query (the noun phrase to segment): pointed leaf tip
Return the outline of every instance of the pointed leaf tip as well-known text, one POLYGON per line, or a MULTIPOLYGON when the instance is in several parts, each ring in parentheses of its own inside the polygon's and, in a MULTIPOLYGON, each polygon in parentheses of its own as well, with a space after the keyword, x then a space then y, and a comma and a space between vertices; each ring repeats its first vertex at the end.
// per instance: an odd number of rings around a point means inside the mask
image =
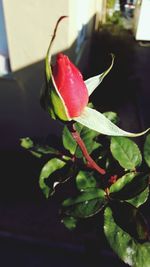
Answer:
POLYGON ((121 166, 127 170, 135 170, 135 168, 141 165, 142 161, 142 156, 140 152, 139 148, 136 143, 132 140, 126 137, 112 137, 110 146, 111 152, 114 158, 119 162, 120 166, 121 166))
POLYGON ((111 64, 108 69, 99 75, 94 76, 90 78, 85 81, 84 81, 86 85, 88 92, 89 97, 93 92, 99 85, 103 80, 105 76, 109 73, 113 66, 114 62, 114 60, 115 56, 112 54, 111 53, 112 60, 111 64))
POLYGON ((133 137, 137 137, 143 135, 150 130, 150 128, 142 132, 138 133, 133 133, 125 131, 121 129, 104 116, 103 114, 95 110, 88 107, 86 107, 80 116, 76 118, 73 119, 87 127, 100 133, 105 135, 114 136, 120 136, 133 137))

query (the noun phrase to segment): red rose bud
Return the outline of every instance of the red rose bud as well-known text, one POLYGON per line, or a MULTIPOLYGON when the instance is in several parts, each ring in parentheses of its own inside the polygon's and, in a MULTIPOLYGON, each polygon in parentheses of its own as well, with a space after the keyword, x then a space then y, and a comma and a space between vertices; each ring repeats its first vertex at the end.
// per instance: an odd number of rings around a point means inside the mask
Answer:
POLYGON ((53 66, 53 77, 59 93, 63 100, 69 116, 70 118, 79 117, 83 110, 87 105, 88 103, 88 92, 81 73, 80 72, 73 64, 66 55, 64 55, 61 53, 57 55, 56 62, 55 66, 53 66))

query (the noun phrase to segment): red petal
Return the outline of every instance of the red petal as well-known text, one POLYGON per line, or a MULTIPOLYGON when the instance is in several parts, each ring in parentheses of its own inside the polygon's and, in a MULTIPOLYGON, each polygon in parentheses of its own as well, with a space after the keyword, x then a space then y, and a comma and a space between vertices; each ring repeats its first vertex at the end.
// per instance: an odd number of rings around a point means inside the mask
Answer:
POLYGON ((53 74, 55 82, 57 86, 58 90, 62 97, 64 101, 68 111, 70 118, 76 117, 80 116, 80 115, 83 110, 86 105, 87 107, 88 99, 88 92, 82 77, 82 75, 78 69, 71 62, 67 56, 60 53, 60 54, 57 55, 56 64, 53 68, 53 74))

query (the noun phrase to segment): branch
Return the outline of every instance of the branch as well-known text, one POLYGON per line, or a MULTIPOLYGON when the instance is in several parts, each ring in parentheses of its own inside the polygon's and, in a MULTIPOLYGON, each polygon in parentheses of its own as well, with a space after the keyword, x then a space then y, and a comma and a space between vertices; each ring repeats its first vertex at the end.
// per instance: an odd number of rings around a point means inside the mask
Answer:
POLYGON ((98 172, 103 175, 107 172, 106 171, 97 165, 97 163, 93 160, 89 154, 85 145, 79 134, 76 130, 75 126, 73 124, 69 124, 71 125, 68 125, 68 128, 72 135, 72 136, 80 148, 84 157, 86 158, 88 166, 89 167, 96 170, 98 172))

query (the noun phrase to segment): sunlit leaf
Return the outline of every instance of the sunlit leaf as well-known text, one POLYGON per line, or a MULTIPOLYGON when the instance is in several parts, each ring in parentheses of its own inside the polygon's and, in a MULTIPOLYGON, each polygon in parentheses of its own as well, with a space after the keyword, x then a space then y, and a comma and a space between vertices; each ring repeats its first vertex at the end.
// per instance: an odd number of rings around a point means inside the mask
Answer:
POLYGON ((64 167, 66 164, 65 162, 59 159, 55 158, 54 158, 50 160, 49 160, 43 167, 40 174, 39 181, 40 188, 41 188, 46 198, 48 198, 52 193, 53 195, 55 184, 58 183, 60 177, 57 177, 55 174, 56 171, 64 167), (52 179, 52 186, 48 186, 47 183, 47 179, 50 178, 52 179), (53 178, 49 177, 52 176, 53 178))
POLYGON ((32 140, 28 137, 24 138, 22 138, 20 139, 21 143, 20 144, 23 148, 28 149, 32 148, 34 145, 32 140))
MULTIPOLYGON (((71 133, 66 125, 63 130, 62 139, 64 147, 73 155, 74 155, 78 145, 77 144, 73 137, 72 137, 71 133)), ((81 131, 83 127, 82 125, 76 124, 76 128, 79 134, 80 134, 81 131)))
POLYGON ((116 253, 119 257, 121 259, 127 264, 130 266, 135 267, 149 267, 150 265, 150 243, 146 242, 142 244, 140 244, 133 239, 130 235, 119 227, 116 223, 113 216, 112 211, 108 206, 105 210, 104 217, 105 218, 104 223, 104 231, 107 239, 111 247, 116 253))
POLYGON ((67 127, 66 125, 63 130, 63 134, 62 136, 63 140, 63 144, 66 149, 70 151, 69 152, 73 155, 75 152, 77 145, 76 141, 74 140, 70 132, 67 127))
POLYGON ((135 197, 129 200, 126 201, 128 202, 134 206, 138 208, 139 207, 146 202, 149 196, 149 185, 147 188, 138 195, 135 197))
POLYGON ((149 181, 149 176, 143 174, 131 172, 126 174, 122 177, 117 180, 110 188, 110 197, 117 199, 123 200, 127 200, 132 198, 138 195, 146 189, 148 185, 149 181))
POLYGON ((140 136, 146 133, 146 132, 150 130, 148 128, 146 131, 139 133, 133 133, 127 132, 121 129, 104 116, 103 114, 95 110, 88 107, 85 107, 84 111, 82 113, 79 117, 74 118, 74 120, 93 130, 94 130, 102 134, 113 136, 122 136, 133 137, 140 136))
POLYGON ((96 179, 93 176, 91 172, 84 171, 80 171, 77 176, 76 178, 76 182, 77 188, 81 191, 82 191, 92 188, 96 187, 97 181, 96 183, 96 179))
POLYGON ((113 157, 118 161, 121 166, 127 170, 133 170, 137 167, 141 165, 142 161, 142 157, 139 149, 136 143, 129 139, 125 137, 112 137, 111 139, 111 143, 110 147, 113 157))

